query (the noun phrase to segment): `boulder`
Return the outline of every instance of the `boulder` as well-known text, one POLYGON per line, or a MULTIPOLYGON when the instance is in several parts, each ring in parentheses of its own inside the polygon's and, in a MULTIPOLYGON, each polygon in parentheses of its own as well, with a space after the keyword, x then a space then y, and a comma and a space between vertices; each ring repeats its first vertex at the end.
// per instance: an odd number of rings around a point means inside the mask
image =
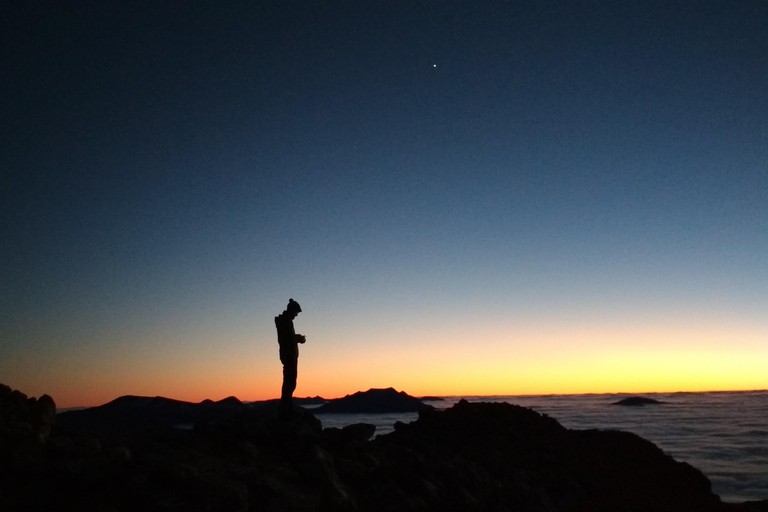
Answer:
POLYGON ((56 418, 56 404, 50 396, 44 395, 38 399, 29 397, 20 391, 12 390, 9 386, 0 384, 0 445, 10 449, 16 443, 29 441, 42 444, 49 435, 56 418))
MULTIPOLYGON (((46 444, 55 421, 55 404, 49 395, 44 395, 38 399, 29 397, 20 391, 12 389, 8 386, 0 384, 0 481, 10 484, 17 474, 24 474, 39 467, 45 454, 46 444)), ((2 503, 2 487, 0 487, 0 510, 6 510, 2 503)))
POLYGON ((666 455, 652 443, 630 433, 613 431, 574 431, 566 429, 553 419, 525 408, 503 403, 470 403, 462 401, 449 410, 421 412, 418 422, 400 425, 393 433, 374 438, 371 449, 377 462, 358 493, 371 501, 360 501, 361 510, 390 510, 380 505, 387 500, 396 502, 395 509, 451 511, 467 510, 576 511, 714 511, 720 509, 720 499, 711 492, 710 482, 701 472, 666 455), (365 482, 376 482, 368 487, 365 482))

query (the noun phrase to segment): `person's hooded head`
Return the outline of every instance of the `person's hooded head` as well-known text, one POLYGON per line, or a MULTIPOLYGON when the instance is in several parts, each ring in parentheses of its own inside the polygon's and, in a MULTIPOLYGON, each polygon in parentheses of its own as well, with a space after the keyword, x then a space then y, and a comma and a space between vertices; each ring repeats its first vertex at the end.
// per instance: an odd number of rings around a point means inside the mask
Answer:
POLYGON ((294 317, 299 313, 302 311, 301 307, 298 302, 294 301, 291 297, 285 310, 289 313, 294 317))

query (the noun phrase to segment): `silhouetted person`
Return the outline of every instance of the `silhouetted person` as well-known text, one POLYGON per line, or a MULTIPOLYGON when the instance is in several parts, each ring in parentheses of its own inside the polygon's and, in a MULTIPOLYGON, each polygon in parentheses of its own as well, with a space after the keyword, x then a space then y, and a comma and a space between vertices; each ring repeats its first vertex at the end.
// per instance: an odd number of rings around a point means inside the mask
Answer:
POLYGON ((293 411, 292 400, 292 395, 296 387, 297 377, 298 351, 298 344, 306 341, 305 336, 295 333, 293 322, 294 318, 302 311, 300 305, 291 298, 284 312, 275 317, 279 347, 280 359, 283 365, 283 380, 280 407, 280 417, 289 417, 293 411))

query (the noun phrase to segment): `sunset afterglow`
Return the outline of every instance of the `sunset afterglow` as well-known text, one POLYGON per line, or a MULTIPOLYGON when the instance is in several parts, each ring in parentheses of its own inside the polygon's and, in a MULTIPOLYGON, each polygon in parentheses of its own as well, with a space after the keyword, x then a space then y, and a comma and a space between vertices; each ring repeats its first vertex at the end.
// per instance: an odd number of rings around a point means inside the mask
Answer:
POLYGON ((95 406, 128 394, 197 401, 235 396, 244 401, 278 398, 282 379, 274 320, 292 297, 303 305, 295 329, 308 337, 299 357, 297 396, 337 397, 371 388, 393 387, 413 395, 492 395, 749 390, 768 388, 768 70, 768 39, 755 2, 688 4, 617 2, 600 4, 450 1, 389 7, 389 3, 261 2, 203 7, 150 2, 135 9, 113 3, 56 7, 21 2, 5 35, 14 41, 4 69, 2 207, 0 306, 0 382, 33 396, 51 394, 59 407, 95 406))

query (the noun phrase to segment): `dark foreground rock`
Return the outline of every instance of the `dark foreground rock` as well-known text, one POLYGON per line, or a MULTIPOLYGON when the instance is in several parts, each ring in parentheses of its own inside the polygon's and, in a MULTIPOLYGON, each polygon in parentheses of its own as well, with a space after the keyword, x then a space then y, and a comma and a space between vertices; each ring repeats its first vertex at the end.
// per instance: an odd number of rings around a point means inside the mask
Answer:
MULTIPOLYGON (((422 414, 418 422, 397 426, 394 433, 376 440, 374 446, 383 461, 371 481, 380 482, 381 500, 385 494, 400 495, 405 509, 420 509, 420 503, 431 503, 441 510, 611 511, 712 511, 721 509, 719 498, 711 492, 710 482, 701 472, 686 464, 675 461, 651 443, 631 433, 611 431, 572 431, 566 429, 553 419, 521 407, 495 403, 470 403, 463 401, 451 409, 422 414), (401 489, 409 489, 406 495, 397 493, 401 489)), ((374 494, 376 489, 370 488, 363 496, 374 494)))
POLYGON ((151 426, 97 430, 46 424, 51 415, 30 406, 32 400, 0 387, 0 508, 3 512, 66 510, 89 511, 419 511, 538 511, 749 512, 768 511, 767 502, 725 505, 711 491, 709 482, 697 469, 668 457, 653 444, 631 433, 568 430, 552 419, 528 409, 507 404, 471 404, 464 401, 445 411, 424 410, 414 424, 398 424, 394 432, 371 439, 375 427, 363 424, 337 429, 322 429, 319 421, 310 413, 298 412, 286 421, 248 407, 219 421, 198 422, 194 429, 184 430, 151 426), (28 449, 18 450, 21 439, 28 449))
POLYGON ((55 422, 56 407, 52 398, 46 394, 38 399, 28 397, 23 393, 0 383, 0 464, 11 462, 20 465, 35 464, 41 454, 55 422))
POLYGON ((384 389, 370 389, 364 392, 360 392, 337 399, 330 400, 313 412, 320 413, 397 413, 416 412, 434 408, 426 404, 419 399, 411 396, 404 392, 399 392, 392 388, 384 389))

